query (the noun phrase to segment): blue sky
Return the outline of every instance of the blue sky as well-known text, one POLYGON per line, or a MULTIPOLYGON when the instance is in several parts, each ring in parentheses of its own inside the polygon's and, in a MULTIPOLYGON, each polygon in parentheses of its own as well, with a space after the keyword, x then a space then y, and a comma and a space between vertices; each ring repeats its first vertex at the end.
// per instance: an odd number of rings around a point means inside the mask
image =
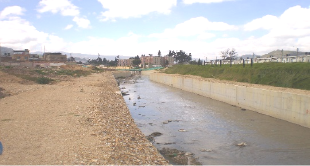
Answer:
POLYGON ((53 52, 62 51, 76 53, 91 54, 133 56, 144 54, 152 54, 156 55, 159 49, 164 56, 170 50, 181 50, 192 54, 194 58, 205 58, 212 59, 220 56, 220 52, 229 48, 235 48, 239 55, 256 53, 261 55, 278 49, 293 50, 299 49, 301 51, 310 52, 310 1, 306 0, 0 0, 0 40, 1 46, 9 47, 15 49, 30 49, 30 51, 42 51, 45 45, 45 50, 53 52))

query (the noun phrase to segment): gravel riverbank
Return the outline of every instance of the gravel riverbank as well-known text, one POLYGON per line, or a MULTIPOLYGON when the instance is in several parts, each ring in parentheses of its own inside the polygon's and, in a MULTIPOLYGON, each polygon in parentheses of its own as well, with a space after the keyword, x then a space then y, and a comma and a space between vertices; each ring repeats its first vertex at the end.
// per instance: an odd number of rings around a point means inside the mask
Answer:
POLYGON ((135 124, 125 103, 120 93, 117 83, 111 73, 107 72, 95 74, 85 77, 75 78, 50 85, 40 85, 32 83, 23 83, 20 78, 0 72, 0 86, 3 98, 0 98, 0 140, 3 145, 3 153, 0 157, 0 165, 45 165, 64 164, 68 165, 79 164, 98 164, 102 165, 115 164, 138 165, 154 164, 159 165, 168 164, 168 162, 161 156, 157 150, 145 137, 135 124))

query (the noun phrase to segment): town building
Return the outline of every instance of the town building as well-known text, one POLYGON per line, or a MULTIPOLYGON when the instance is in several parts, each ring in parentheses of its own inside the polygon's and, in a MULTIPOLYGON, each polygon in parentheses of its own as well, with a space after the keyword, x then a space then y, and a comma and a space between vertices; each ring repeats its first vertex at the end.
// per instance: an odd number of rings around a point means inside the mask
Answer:
POLYGON ((28 61, 30 56, 29 54, 29 50, 27 49, 23 50, 13 50, 12 60, 17 61, 28 61))
POLYGON ((132 61, 135 59, 119 59, 118 62, 118 66, 124 67, 128 67, 132 66, 132 61))
POLYGON ((62 53, 55 53, 47 52, 43 54, 43 60, 46 61, 61 62, 66 62, 67 60, 67 55, 62 55, 62 53))
POLYGON ((142 56, 140 57, 141 61, 142 67, 145 68, 160 67, 171 66, 174 64, 175 58, 168 56, 160 57, 162 56, 142 56))

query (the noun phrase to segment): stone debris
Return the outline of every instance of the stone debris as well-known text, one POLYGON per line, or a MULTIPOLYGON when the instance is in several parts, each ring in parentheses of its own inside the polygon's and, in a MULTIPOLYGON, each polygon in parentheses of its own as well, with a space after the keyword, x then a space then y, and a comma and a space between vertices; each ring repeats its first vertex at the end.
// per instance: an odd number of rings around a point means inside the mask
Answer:
MULTIPOLYGON (((110 150, 105 152, 106 157, 104 161, 97 158, 90 157, 92 158, 88 159, 87 154, 85 154, 86 159, 84 164, 97 164, 136 165, 157 165, 168 164, 168 162, 160 155, 155 147, 147 140, 143 134, 138 128, 135 123, 130 113, 122 96, 110 92, 114 90, 113 89, 117 90, 117 84, 113 76, 109 73, 102 74, 107 78, 102 82, 101 87, 104 87, 103 92, 98 99, 97 104, 91 109, 88 116, 93 118, 89 125, 97 126, 93 133, 105 133, 97 135, 97 136, 101 141, 103 145, 106 145, 110 150)), ((162 135, 161 133, 155 132, 150 135, 154 137, 162 135)))
POLYGON ((182 132, 186 132, 186 130, 184 129, 180 129, 177 131, 182 132))
POLYGON ((157 137, 162 135, 163 134, 159 132, 155 132, 153 133, 148 136, 146 136, 146 140, 147 138, 150 142, 154 143, 155 139, 154 141, 154 137, 157 137))
POLYGON ((238 143, 237 146, 244 147, 248 145, 244 142, 240 142, 242 143, 238 143))
POLYGON ((198 160, 198 158, 195 158, 193 153, 189 152, 179 151, 181 150, 166 148, 164 148, 160 150, 160 153, 164 156, 169 160, 173 162, 174 165, 201 165, 201 164, 198 160))
POLYGON ((204 152, 212 152, 212 150, 210 149, 202 149, 199 151, 204 152))

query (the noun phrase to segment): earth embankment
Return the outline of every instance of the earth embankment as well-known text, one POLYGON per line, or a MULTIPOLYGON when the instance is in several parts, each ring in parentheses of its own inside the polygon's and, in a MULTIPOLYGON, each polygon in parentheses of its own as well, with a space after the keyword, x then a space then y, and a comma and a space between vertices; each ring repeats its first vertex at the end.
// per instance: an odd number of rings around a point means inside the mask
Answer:
POLYGON ((7 74, 0 71, 0 85, 2 96, 0 100, 0 140, 3 145, 3 153, 0 157, 0 165, 46 165, 63 164, 67 165, 80 164, 98 164, 102 165, 115 164, 139 165, 143 164, 155 164, 159 165, 168 163, 159 153, 155 147, 149 142, 135 124, 125 103, 119 91, 116 81, 110 72, 92 74, 86 77, 75 78, 53 84, 41 85, 29 82, 25 83, 19 78, 7 74))

